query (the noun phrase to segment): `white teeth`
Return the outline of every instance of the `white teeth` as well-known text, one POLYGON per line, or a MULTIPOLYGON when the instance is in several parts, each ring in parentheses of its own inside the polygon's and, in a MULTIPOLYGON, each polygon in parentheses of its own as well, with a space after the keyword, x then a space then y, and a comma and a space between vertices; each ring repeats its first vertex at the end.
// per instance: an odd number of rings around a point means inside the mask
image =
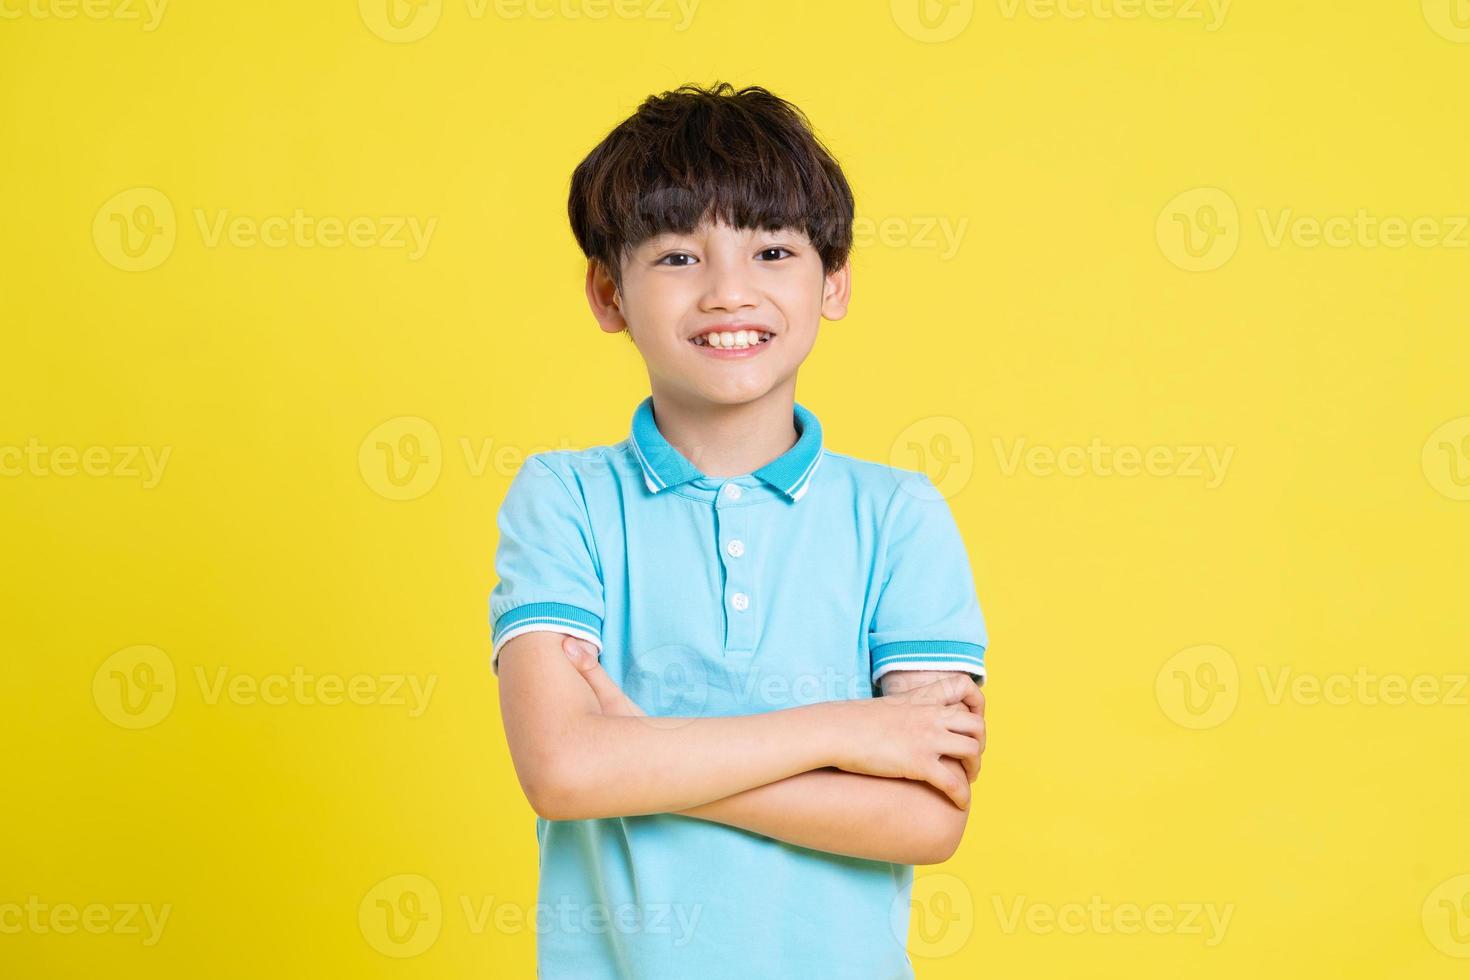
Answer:
POLYGON ((741 329, 736 331, 719 331, 696 337, 693 342, 698 346, 708 346, 722 348, 744 349, 756 345, 769 339, 771 334, 761 331, 741 329))

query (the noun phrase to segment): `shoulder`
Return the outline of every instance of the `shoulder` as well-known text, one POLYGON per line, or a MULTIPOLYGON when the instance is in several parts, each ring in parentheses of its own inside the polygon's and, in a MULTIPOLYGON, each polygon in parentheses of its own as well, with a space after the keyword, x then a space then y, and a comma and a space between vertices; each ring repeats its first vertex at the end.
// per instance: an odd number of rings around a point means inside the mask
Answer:
POLYGON ((826 471, 826 481, 840 483, 855 497, 882 513, 900 499, 900 494, 922 500, 937 496, 930 478, 922 471, 861 458, 824 448, 820 467, 826 471))
POLYGON ((547 469, 569 486, 585 486, 599 479, 617 475, 628 469, 631 459, 631 447, 628 439, 618 443, 594 446, 581 449, 544 450, 527 454, 521 471, 532 470, 544 473, 547 469))

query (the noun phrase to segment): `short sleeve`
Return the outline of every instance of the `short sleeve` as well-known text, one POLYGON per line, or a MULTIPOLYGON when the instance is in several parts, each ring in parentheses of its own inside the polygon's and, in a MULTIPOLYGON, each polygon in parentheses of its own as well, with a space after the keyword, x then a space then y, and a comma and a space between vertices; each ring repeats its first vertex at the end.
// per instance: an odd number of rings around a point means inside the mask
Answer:
POLYGON ((988 637, 963 539, 948 504, 925 473, 904 470, 899 473, 900 483, 883 518, 881 587, 868 633, 873 684, 885 673, 896 670, 956 670, 966 672, 983 685, 986 676, 984 658, 988 637))
POLYGON ((536 455, 530 455, 512 480, 497 516, 499 536, 494 565, 497 579, 489 598, 492 645, 491 671, 498 676, 498 654, 505 643, 515 636, 534 631, 557 631, 581 637, 602 648, 601 630, 604 613, 604 589, 594 556, 595 552, 586 510, 579 497, 575 497, 552 467, 536 455))

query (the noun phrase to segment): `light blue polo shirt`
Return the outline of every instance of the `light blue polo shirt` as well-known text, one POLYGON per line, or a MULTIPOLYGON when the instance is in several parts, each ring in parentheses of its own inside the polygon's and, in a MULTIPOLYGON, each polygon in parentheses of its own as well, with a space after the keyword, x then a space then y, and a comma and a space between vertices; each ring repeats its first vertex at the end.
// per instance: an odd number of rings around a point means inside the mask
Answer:
MULTIPOLYGON (((636 406, 629 437, 613 445, 532 454, 514 477, 498 514, 497 581, 490 595, 494 672, 504 642, 527 631, 550 630, 581 636, 598 645, 608 675, 650 716, 750 715, 827 700, 874 697, 880 675, 898 669, 963 670, 984 683, 986 631, 964 545, 948 505, 926 475, 825 449, 818 418, 794 402, 795 446, 749 475, 706 477, 659 433, 650 396, 636 406)), ((540 980, 825 980, 830 977, 897 980, 915 975, 906 951, 913 866, 836 855, 696 818, 667 813, 603 819, 536 822, 541 869, 534 927, 540 980)))

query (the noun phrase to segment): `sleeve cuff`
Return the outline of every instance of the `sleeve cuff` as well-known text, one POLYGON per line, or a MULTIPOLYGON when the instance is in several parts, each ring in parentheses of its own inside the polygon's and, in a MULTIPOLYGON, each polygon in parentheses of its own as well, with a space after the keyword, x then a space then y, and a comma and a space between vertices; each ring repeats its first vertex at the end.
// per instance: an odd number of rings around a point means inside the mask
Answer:
POLYGON ((955 670, 967 672, 978 684, 984 684, 986 673, 984 658, 985 646, 968 642, 935 640, 937 641, 897 641, 883 644, 871 650, 872 680, 875 684, 883 674, 896 670, 955 670))
POLYGON ((492 672, 498 675, 498 655, 504 644, 515 636, 538 631, 551 631, 569 634, 590 641, 601 651, 601 618, 585 609, 571 604, 553 602, 535 602, 524 604, 505 611, 495 620, 492 630, 492 672))

